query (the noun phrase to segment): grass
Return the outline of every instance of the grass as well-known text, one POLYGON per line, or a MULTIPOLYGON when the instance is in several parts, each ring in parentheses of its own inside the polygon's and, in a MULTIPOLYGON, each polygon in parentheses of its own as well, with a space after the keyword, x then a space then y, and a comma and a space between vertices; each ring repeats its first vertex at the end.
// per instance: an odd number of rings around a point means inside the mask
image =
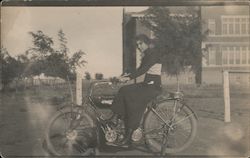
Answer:
MULTIPOLYGON (((29 151, 33 150, 34 142, 39 143, 35 138, 40 138, 44 127, 47 121, 43 119, 47 119, 56 111, 50 111, 51 109, 55 110, 63 104, 69 103, 71 99, 69 89, 67 85, 55 87, 46 86, 34 87, 24 91, 0 93, 0 100, 3 106, 0 106, 0 115, 3 119, 0 123, 0 127, 4 130, 0 135, 0 147, 7 153, 13 153, 13 151, 19 155, 22 153, 26 153, 23 155, 32 155, 29 151), (30 100, 24 99, 28 96, 30 100), (35 123, 32 127, 32 122, 35 123)), ((198 142, 193 145, 197 147, 202 147, 202 153, 207 150, 208 146, 213 147, 217 140, 217 137, 213 139, 209 137, 212 133, 216 134, 219 127, 224 126, 224 112, 223 91, 223 87, 220 85, 205 85, 198 87, 191 85, 180 85, 180 89, 184 92, 187 103, 195 112, 198 116, 198 119, 201 120, 199 125, 198 142)), ((249 87, 230 86, 231 94, 231 119, 238 126, 243 127, 245 136, 240 140, 247 140, 247 134, 245 128, 249 127, 250 105, 249 98, 250 94, 249 87)), ((121 84, 118 84, 113 87, 107 85, 98 87, 94 92, 94 95, 99 95, 103 94, 108 95, 112 95, 116 94, 121 84)), ((163 88, 164 92, 169 91, 176 91, 176 85, 164 85, 163 88)), ((86 95, 90 82, 88 81, 84 81, 83 86, 83 94, 86 95)), ((73 95, 75 100, 75 86, 72 84, 73 95)), ((193 152, 197 154, 196 147, 193 152)))

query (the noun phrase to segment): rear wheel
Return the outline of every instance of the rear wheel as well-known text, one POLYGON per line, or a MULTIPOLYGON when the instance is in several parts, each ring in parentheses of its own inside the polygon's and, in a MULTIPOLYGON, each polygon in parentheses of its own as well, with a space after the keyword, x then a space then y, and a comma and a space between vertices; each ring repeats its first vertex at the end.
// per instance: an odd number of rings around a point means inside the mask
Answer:
POLYGON ((49 151, 52 155, 61 156, 68 156, 66 155, 76 156, 89 155, 94 154, 95 145, 96 141, 96 130, 95 125, 93 119, 89 115, 85 113, 81 107, 76 107, 72 108, 70 107, 66 107, 57 112, 50 120, 46 129, 45 135, 45 139, 47 147, 49 151))
POLYGON ((152 151, 157 153, 161 152, 161 154, 172 153, 176 153, 182 151, 188 147, 193 141, 197 132, 197 120, 194 114, 190 108, 182 104, 178 101, 174 100, 166 100, 168 101, 159 102, 154 110, 149 112, 146 117, 144 123, 144 130, 145 134, 146 142, 148 146, 152 151))

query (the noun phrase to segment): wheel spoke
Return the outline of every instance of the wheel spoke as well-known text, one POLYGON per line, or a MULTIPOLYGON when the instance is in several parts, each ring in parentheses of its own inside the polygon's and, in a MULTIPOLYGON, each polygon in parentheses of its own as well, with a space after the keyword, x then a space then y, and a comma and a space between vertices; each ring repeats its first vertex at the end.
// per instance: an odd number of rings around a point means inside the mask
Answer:
POLYGON ((70 122, 71 122, 67 116, 67 113, 63 113, 60 109, 59 112, 63 115, 62 119, 63 119, 65 123, 64 126, 64 131, 66 134, 66 130, 67 132, 69 125, 70 127, 70 122))
POLYGON ((145 135, 157 132, 161 131, 163 128, 164 127, 160 127, 156 129, 149 129, 149 130, 144 132, 145 135))
POLYGON ((179 120, 176 122, 171 125, 176 125, 184 121, 185 120, 186 120, 193 116, 195 114, 191 113, 193 114, 190 114, 184 118, 180 120, 179 120))
POLYGON ((147 138, 152 139, 162 139, 163 135, 164 134, 160 134, 156 135, 153 135, 147 136, 147 138))
POLYGON ((164 152, 167 146, 167 135, 168 134, 164 133, 161 146, 161 155, 164 155, 164 152))
POLYGON ((85 140, 87 141, 90 136, 92 136, 93 132, 95 132, 95 128, 93 120, 89 115, 85 113, 81 113, 81 111, 75 108, 70 108, 66 107, 58 111, 52 119, 48 125, 47 129, 46 130, 46 140, 48 144, 49 150, 52 154, 57 155, 80 155, 87 154, 90 149, 86 148, 85 147, 85 140))
POLYGON ((74 142, 73 147, 80 153, 82 153, 86 151, 86 150, 87 149, 83 148, 83 144, 80 144, 82 143, 77 140, 75 140, 75 144, 74 142))
POLYGON ((178 132, 179 134, 185 137, 185 138, 189 136, 187 133, 186 135, 182 132, 178 132))
POLYGON ((63 149, 64 149, 69 141, 67 138, 63 143, 62 141, 62 145, 61 145, 63 149))
POLYGON ((161 152, 162 156, 166 153, 172 153, 179 152, 183 150, 188 147, 195 137, 197 125, 195 114, 188 107, 177 101, 173 100, 174 101, 168 101, 159 103, 156 108, 151 111, 146 118, 145 123, 145 135, 146 141, 149 146, 153 151, 157 152, 161 152), (163 126, 164 130, 160 127, 163 126))

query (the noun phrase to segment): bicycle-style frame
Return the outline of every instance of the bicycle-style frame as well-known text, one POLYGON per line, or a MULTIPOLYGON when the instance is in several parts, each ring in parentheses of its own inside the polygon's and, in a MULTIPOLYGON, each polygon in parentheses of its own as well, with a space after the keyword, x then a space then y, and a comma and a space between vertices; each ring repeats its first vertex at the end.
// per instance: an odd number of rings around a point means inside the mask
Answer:
MULTIPOLYGON (((195 114, 184 102, 183 95, 184 94, 178 91, 173 93, 167 93, 168 95, 163 94, 159 95, 154 99, 148 103, 147 107, 141 119, 140 126, 138 127, 142 129, 142 137, 140 141, 144 139, 146 144, 150 144, 148 141, 152 135, 159 133, 163 136, 163 141, 157 143, 162 147, 158 148, 156 152, 159 152, 163 155, 166 153, 173 153, 178 152, 190 145, 196 133, 196 125, 197 127, 196 119, 197 119, 195 114), (168 141, 169 133, 174 129, 176 125, 188 119, 191 119, 191 128, 190 141, 188 137, 188 143, 185 143, 184 147, 180 147, 180 149, 176 148, 172 149, 166 146, 168 141), (171 113, 170 119, 166 119, 160 114, 162 109, 159 107, 160 105, 164 107, 168 107, 171 113), (156 119, 160 120, 159 124, 160 126, 152 128, 150 124, 151 119, 156 119), (178 112, 184 110, 184 119, 181 113, 181 118, 176 123, 175 117, 178 117, 178 112), (171 106, 165 105, 166 102, 169 102, 171 106), (166 151, 166 147, 168 150, 166 151), (165 103, 162 105, 160 104, 165 103)), ((68 111, 72 115, 68 115, 71 117, 71 121, 70 125, 68 129, 69 133, 70 133, 79 126, 82 120, 81 115, 90 117, 98 129, 97 132, 101 129, 104 133, 106 128, 109 128, 106 121, 103 117, 103 113, 97 109, 99 108, 94 101, 93 94, 94 88, 99 85, 109 84, 114 89, 112 82, 106 81, 100 81, 96 82, 92 82, 89 87, 87 91, 86 99, 84 99, 82 105, 77 105, 73 103, 69 106, 62 107, 57 114, 50 122, 47 128, 46 137, 47 142, 48 140, 49 147, 53 147, 51 145, 49 133, 51 125, 53 125, 53 123, 61 112, 61 114, 68 111), (89 108, 93 110, 89 114, 89 108), (74 113, 78 113, 73 117, 74 113)), ((97 145, 100 143, 99 136, 98 132, 97 140, 97 145)))

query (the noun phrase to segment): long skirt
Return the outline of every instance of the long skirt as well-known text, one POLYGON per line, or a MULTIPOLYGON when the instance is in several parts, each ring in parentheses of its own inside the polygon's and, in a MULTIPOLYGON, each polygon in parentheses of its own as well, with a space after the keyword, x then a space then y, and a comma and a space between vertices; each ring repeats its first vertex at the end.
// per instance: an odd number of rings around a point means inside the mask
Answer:
POLYGON ((139 125, 143 114, 146 108, 148 103, 158 95, 160 94, 160 88, 154 85, 152 85, 142 82, 143 83, 139 83, 123 86, 125 87, 121 87, 114 99, 113 103, 111 108, 113 112, 123 117, 124 119, 126 128, 134 129, 138 128, 139 125))

